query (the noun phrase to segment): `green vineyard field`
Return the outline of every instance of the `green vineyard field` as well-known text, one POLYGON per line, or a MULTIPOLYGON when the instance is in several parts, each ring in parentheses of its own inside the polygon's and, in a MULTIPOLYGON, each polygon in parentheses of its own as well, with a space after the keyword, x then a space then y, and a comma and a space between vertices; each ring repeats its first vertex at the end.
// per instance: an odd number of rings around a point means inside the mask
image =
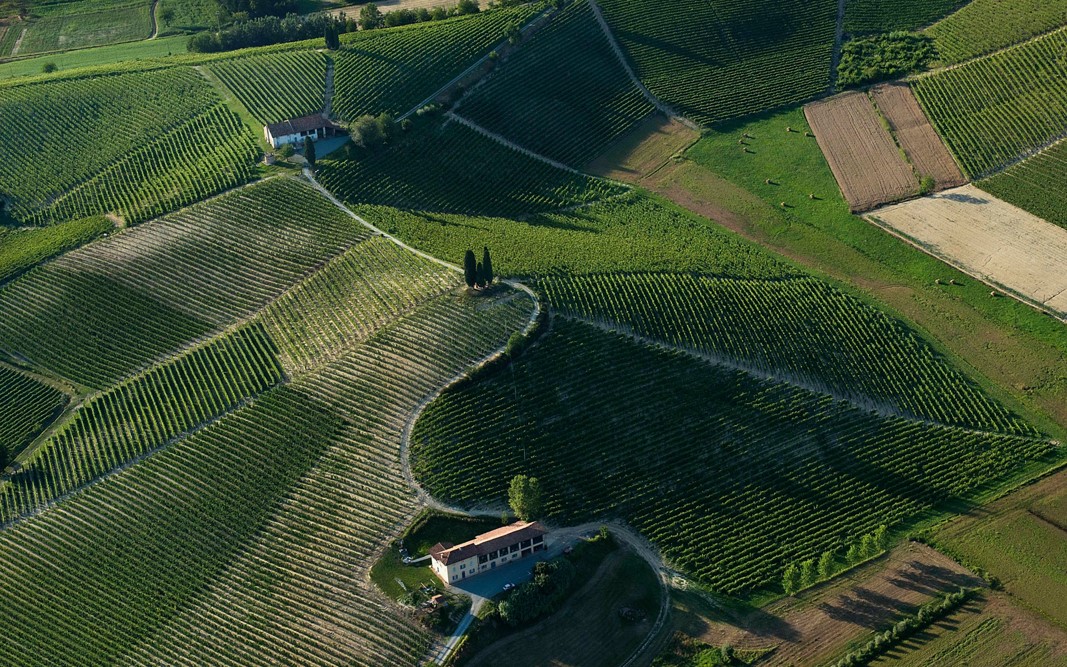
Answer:
POLYGON ((1062 137, 1067 127, 1067 61, 1063 56, 1067 43, 1067 28, 1014 48, 915 80, 913 89, 925 111, 967 175, 976 179, 1062 137))
POLYGON ((223 61, 210 65, 210 69, 243 104, 255 118, 264 124, 268 124, 323 111, 327 66, 326 57, 316 51, 290 51, 223 61))
POLYGON ((837 4, 831 0, 758 0, 754 2, 734 0, 712 3, 701 0, 682 0, 666 12, 657 0, 600 0, 606 19, 634 63, 638 76, 654 95, 695 121, 709 123, 750 114, 814 97, 828 89, 835 33, 837 4))
POLYGON ((602 153, 613 141, 655 110, 629 78, 612 49, 585 0, 577 0, 557 15, 515 54, 508 58, 496 73, 460 104, 459 113, 493 132, 507 137, 525 148, 572 166, 581 166, 602 153), (582 58, 572 59, 567 55, 576 43, 582 45, 582 58))
POLYGON ((997 197, 1028 211, 1044 219, 1067 229, 1067 190, 1051 185, 1067 183, 1067 141, 1061 141, 1048 149, 976 185, 997 197))
POLYGON ((17 371, 0 366, 0 464, 6 465, 10 459, 17 455, 29 441, 38 435, 67 403, 69 398, 57 389, 29 377, 17 371))
POLYGON ((390 30, 358 33, 352 38, 343 40, 343 49, 332 54, 336 64, 334 112, 342 118, 350 120, 364 114, 388 113, 394 116, 403 114, 446 84, 506 39, 509 27, 522 25, 542 9, 541 2, 512 8, 489 11, 473 15, 390 30))
POLYGON ((1023 41, 1067 24, 1067 0, 972 0, 955 13, 931 27, 925 32, 934 38, 941 61, 947 64, 958 63, 1023 41))
POLYGON ((957 9, 968 0, 846 0, 845 11, 844 32, 852 35, 874 33, 884 33, 902 30, 914 30, 931 24, 957 9))
POLYGON ((108 231, 114 227, 113 223, 102 216, 98 216, 42 228, 11 230, 0 227, 0 284, 8 280, 44 260, 68 250, 76 248, 108 231))
POLYGON ((808 278, 773 281, 734 280, 687 275, 641 274, 546 278, 540 282, 554 308, 567 315, 604 323, 677 347, 698 351, 760 374, 832 394, 889 413, 956 426, 1036 437, 1033 428, 988 398, 905 326, 821 281, 808 278))
POLYGON ((461 503, 501 501, 513 474, 531 474, 543 481, 548 518, 567 523, 619 515, 653 541, 670 562, 719 592, 740 595, 776 582, 785 563, 812 557, 883 525, 907 521, 948 500, 968 495, 1054 449, 1048 442, 1000 434, 987 434, 894 417, 881 417, 855 405, 699 361, 681 352, 650 348, 584 323, 557 317, 551 333, 506 373, 446 394, 427 409, 416 424, 412 440, 413 471, 432 494, 461 503))

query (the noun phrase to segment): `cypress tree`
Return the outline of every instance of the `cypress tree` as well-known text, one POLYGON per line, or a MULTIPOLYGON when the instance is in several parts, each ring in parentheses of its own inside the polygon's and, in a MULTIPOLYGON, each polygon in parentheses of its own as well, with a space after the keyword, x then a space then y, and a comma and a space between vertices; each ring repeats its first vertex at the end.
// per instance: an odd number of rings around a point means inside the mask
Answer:
POLYGON ((484 271, 485 280, 486 284, 492 284, 495 276, 493 271, 491 257, 487 247, 483 247, 483 257, 482 264, 484 271))
POLYGON ((486 284, 484 267, 481 262, 478 262, 476 268, 476 283, 479 288, 484 288, 486 284))
POLYGON ((477 281, 477 268, 476 259, 473 250, 467 250, 464 259, 464 272, 465 282, 469 288, 475 288, 477 281))
POLYGON ((316 160, 316 157, 314 143, 311 137, 305 137, 304 144, 304 157, 310 167, 314 168, 316 160))

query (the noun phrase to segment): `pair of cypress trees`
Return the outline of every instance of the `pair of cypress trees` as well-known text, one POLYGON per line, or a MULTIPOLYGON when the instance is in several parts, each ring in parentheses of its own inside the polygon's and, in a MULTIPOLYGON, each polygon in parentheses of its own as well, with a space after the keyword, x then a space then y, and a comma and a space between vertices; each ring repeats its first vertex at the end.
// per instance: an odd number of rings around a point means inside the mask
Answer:
POLYGON ((484 288, 493 283, 494 276, 491 257, 487 247, 483 247, 483 257, 481 262, 477 262, 473 250, 467 249, 464 260, 464 268, 465 282, 469 288, 484 288))

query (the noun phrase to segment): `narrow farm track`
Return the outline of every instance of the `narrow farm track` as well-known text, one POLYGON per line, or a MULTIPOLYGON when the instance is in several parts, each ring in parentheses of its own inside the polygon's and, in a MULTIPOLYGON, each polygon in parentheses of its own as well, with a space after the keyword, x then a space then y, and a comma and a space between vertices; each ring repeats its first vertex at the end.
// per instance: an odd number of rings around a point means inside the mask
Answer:
POLYGON ((158 20, 156 14, 160 0, 153 0, 149 12, 152 25, 152 30, 148 40, 155 40, 158 36, 158 20))
POLYGON ((459 123, 492 140, 527 156, 545 163, 556 168, 578 175, 585 175, 577 169, 532 151, 513 142, 508 139, 485 128, 464 117, 450 111, 445 115, 448 119, 459 123))

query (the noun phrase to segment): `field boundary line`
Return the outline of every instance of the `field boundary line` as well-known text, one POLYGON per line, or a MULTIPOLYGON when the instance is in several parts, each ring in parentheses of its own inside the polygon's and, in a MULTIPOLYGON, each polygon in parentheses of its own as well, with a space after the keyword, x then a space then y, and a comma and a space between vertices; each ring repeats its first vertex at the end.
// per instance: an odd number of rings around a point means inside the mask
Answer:
POLYGON ((1067 26, 1060 26, 1033 36, 1023 41, 1008 45, 986 53, 975 56, 964 61, 909 75, 902 79, 907 82, 925 78, 962 67, 981 60, 993 57, 1012 50, 1023 47, 1035 41, 1042 39, 1059 32, 1067 32, 1067 26))
MULTIPOLYGON (((632 68, 615 36, 603 15, 601 10, 596 0, 587 0, 593 13, 617 59, 633 83, 646 99, 655 107, 670 118, 679 121, 691 130, 700 132, 700 125, 679 114, 671 107, 652 94, 650 90, 642 83, 632 68)), ((844 0, 839 0, 842 4, 844 0)))

